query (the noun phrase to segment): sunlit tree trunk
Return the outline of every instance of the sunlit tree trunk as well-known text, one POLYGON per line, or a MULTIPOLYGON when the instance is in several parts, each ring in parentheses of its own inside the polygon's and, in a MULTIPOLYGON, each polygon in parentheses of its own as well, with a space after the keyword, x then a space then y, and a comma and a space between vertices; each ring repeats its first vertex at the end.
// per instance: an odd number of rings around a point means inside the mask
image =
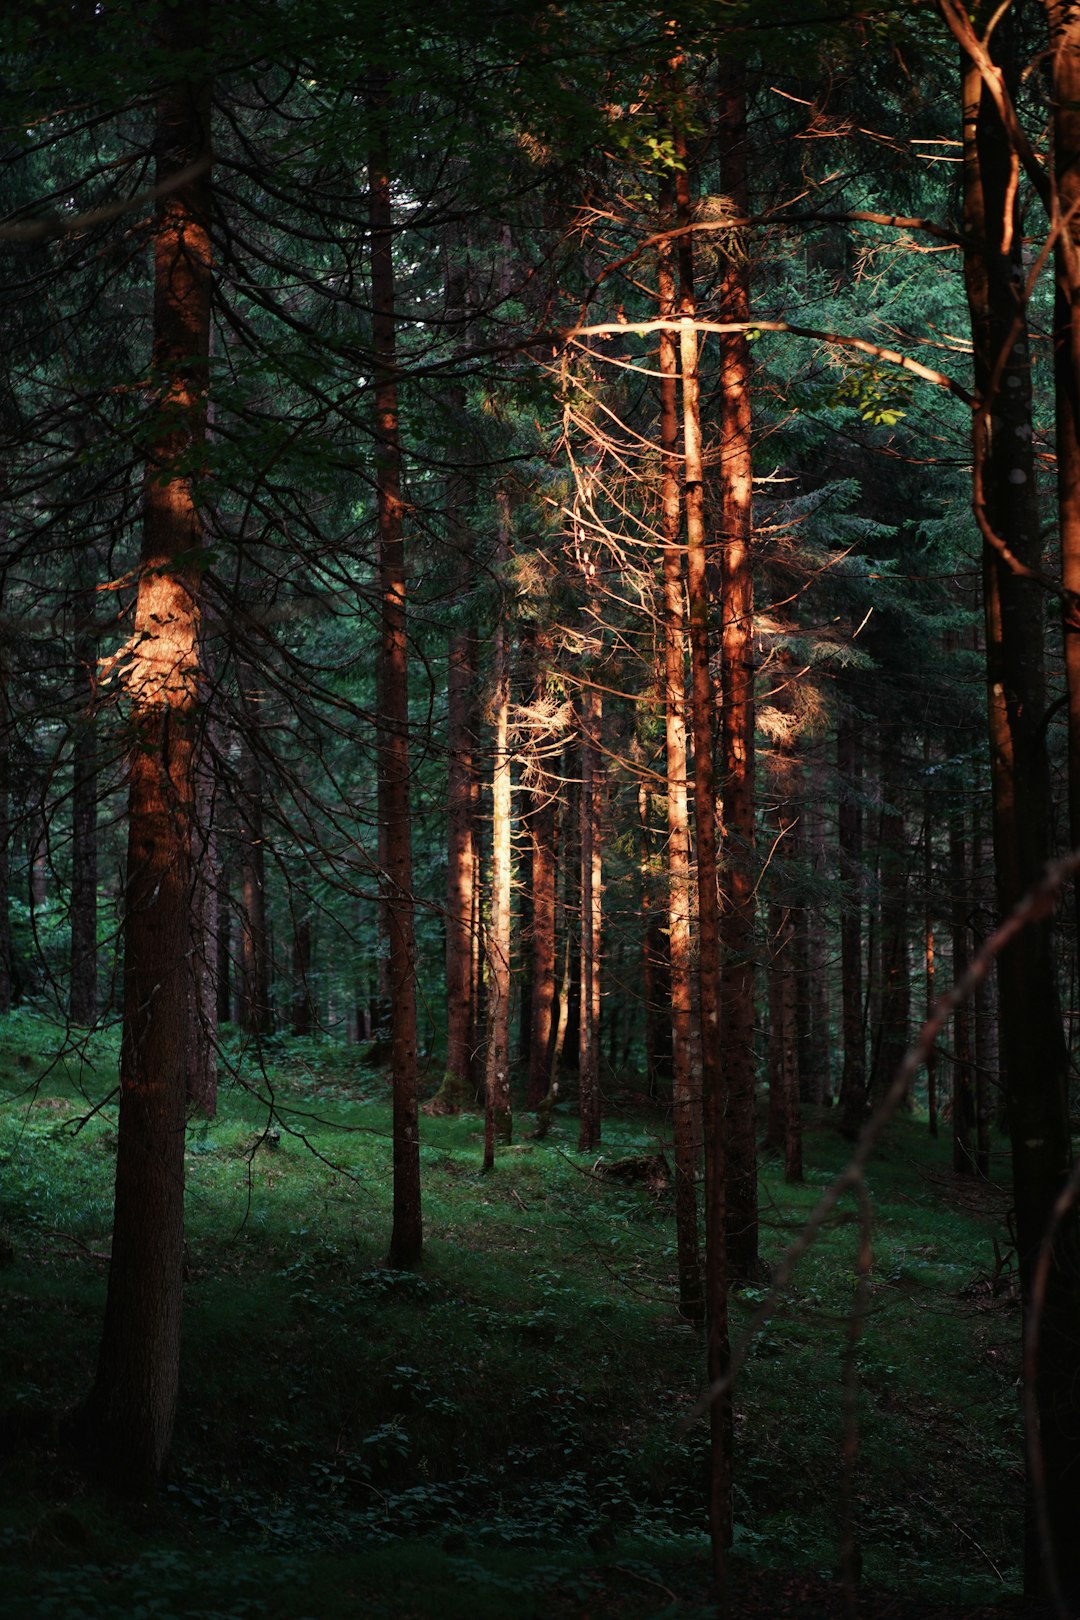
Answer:
MULTIPOLYGON (((493 734, 492 823, 492 884, 487 942, 487 1000, 488 1032, 486 1060, 484 1171, 494 1166, 496 1142, 510 1142, 512 1130, 510 1075, 511 950, 511 898, 512 864, 511 833, 512 789, 509 725, 511 673, 510 631, 506 606, 501 604, 494 639, 491 715, 493 734)), ((509 555, 509 502, 504 490, 497 493, 500 535, 497 561, 505 563, 509 555)))
MULTIPOLYGON (((1057 486, 1062 583, 1067 593, 1063 641, 1068 702, 1068 782, 1070 839, 1073 847, 1080 847, 1080 7, 1075 0, 1044 0, 1050 38, 1056 209, 1064 224, 1055 241, 1056 291, 1054 313, 1054 352, 1057 486)), ((1080 897, 1080 879, 1074 887, 1080 897)))
POLYGON ((422 1232, 419 1144, 415 950, 409 752, 407 602, 396 365, 396 326, 389 140, 390 99, 383 84, 375 84, 370 99, 369 211, 371 234, 372 343, 374 366, 376 470, 381 611, 379 670, 378 783, 379 819, 384 841, 383 897, 389 941, 388 968, 391 1026, 391 1067, 393 1094, 393 1221, 389 1256, 391 1266, 414 1266, 421 1258, 422 1232))
MULTIPOLYGON (((125 678, 132 732, 128 810, 129 835, 124 918, 124 999, 114 1225, 105 1318, 96 1381, 72 1427, 96 1463, 126 1486, 142 1488, 159 1477, 169 1450, 177 1397, 181 1318, 186 1074, 179 1056, 204 1039, 192 990, 193 955, 204 947, 193 922, 197 732, 200 723, 198 569, 191 560, 203 546, 203 526, 194 498, 191 470, 205 442, 211 272, 209 168, 165 194, 156 205, 154 236, 154 402, 144 499, 141 559, 134 628, 125 678)), ((185 82, 166 88, 158 104, 155 148, 157 181, 166 183, 209 154, 209 94, 202 83, 185 82)), ((159 40, 173 56, 196 53, 205 45, 206 6, 195 0, 183 10, 163 13, 159 40)))
MULTIPOLYGON (((531 986, 532 1007, 526 1105, 535 1110, 541 1107, 550 1089, 552 1053, 555 1033, 554 1013, 556 994, 556 925, 558 860, 557 833, 558 783, 546 757, 553 740, 545 729, 537 738, 537 754, 531 791, 532 807, 528 819, 531 854, 532 897, 531 986)), ((537 662, 535 689, 538 704, 542 709, 549 699, 546 663, 551 654, 550 638, 538 632, 534 645, 537 662)))
MULTIPOLYGON (((1041 589, 1013 566, 1038 567, 1041 562, 1021 232, 1007 139, 978 72, 963 60, 965 274, 972 327, 976 390, 983 407, 975 419, 975 503, 984 533, 984 588, 994 847, 999 911, 1009 913, 1040 873, 1050 851, 1050 779, 1047 759, 1041 589)), ((1025 1329, 1036 1352, 1025 1368, 1037 1416, 1038 1464, 1029 1456, 1024 1588, 1031 1594, 1047 1588, 1052 1563, 1069 1609, 1080 1606, 1080 1469, 1080 1382, 1076 1376, 1080 1335, 1080 1291, 1075 1258, 1080 1241, 1075 1204, 1057 1224, 1038 1317, 1032 1291, 1040 1252, 1072 1157, 1068 1104, 1068 1056, 1061 1020, 1051 919, 1032 921, 998 956, 998 984, 1012 1163, 1015 1221, 1025 1329)), ((1004 54, 1009 42, 1007 17, 994 33, 995 48, 1004 54)), ((1006 57, 1006 77, 1016 78, 1006 57)))
POLYGON ((600 809, 603 782, 600 755, 600 732, 602 721, 602 700, 599 692, 593 685, 584 686, 581 699, 581 748, 582 774, 579 802, 581 893, 581 925, 579 1024, 579 1152, 593 1152, 600 1144, 601 1122, 599 1074, 600 1041, 601 862, 600 809))
MULTIPOLYGON (((684 580, 679 465, 677 374, 678 360, 675 332, 659 334, 661 474, 661 515, 663 555, 665 737, 668 823, 667 852, 674 1156, 680 1312, 693 1321, 704 1315, 696 1193, 700 1094, 694 1083, 691 1042, 692 1000, 690 845, 687 796, 684 580)), ((673 319, 676 308, 676 282, 673 247, 668 239, 659 246, 658 271, 661 318, 673 319)), ((673 185, 667 178, 661 183, 660 214, 662 227, 673 218, 673 185)))
MULTIPOLYGON (((733 1231, 732 1220, 745 1221, 747 1211, 729 1207, 727 1192, 731 1153, 738 1159, 739 1123, 730 1080, 722 1095, 720 1008, 720 956, 715 789, 712 726, 715 704, 709 645, 710 610, 705 537, 704 483, 692 236, 689 230, 679 238, 679 301, 688 605, 691 658, 691 708, 694 767, 694 816, 697 850, 698 941, 698 998, 701 1050, 704 1145, 705 1149, 707 1374, 714 1384, 726 1375, 730 1356, 728 1299, 731 1238, 736 1236, 744 1256, 747 1230, 733 1231)), ((722 1585, 731 1535, 731 1472, 732 1422, 730 1400, 726 1394, 710 1401, 710 1450, 708 1506, 714 1573, 722 1585)), ((676 145, 684 165, 675 176, 678 225, 689 226, 693 213, 684 139, 679 135, 676 145)))
MULTIPOLYGON (((757 1213, 754 900, 755 882, 755 672, 753 627, 751 409, 749 345, 744 332, 719 337, 719 385, 716 416, 720 437, 717 525, 719 533, 722 702, 720 737, 724 830, 724 900, 722 914, 721 1044, 724 1069, 724 1126, 727 1137, 726 1187, 729 1272, 733 1278, 754 1279, 758 1270, 758 1217, 757 1213)), ((718 102, 717 143, 722 191, 739 212, 747 208, 747 145, 745 87, 741 71, 733 68, 722 74, 718 102)), ((749 319, 749 280, 746 256, 737 242, 725 256, 719 290, 723 318, 736 322, 749 319)))

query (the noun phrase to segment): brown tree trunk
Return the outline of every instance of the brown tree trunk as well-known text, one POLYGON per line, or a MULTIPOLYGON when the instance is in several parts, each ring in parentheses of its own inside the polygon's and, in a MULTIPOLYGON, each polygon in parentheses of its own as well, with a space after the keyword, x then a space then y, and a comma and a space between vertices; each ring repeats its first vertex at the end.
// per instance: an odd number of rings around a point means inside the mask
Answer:
POLYGON ((389 143, 390 99, 384 84, 376 84, 369 98, 371 149, 369 159, 369 212, 371 232, 372 333, 381 618, 379 666, 378 786, 379 818, 385 849, 382 898, 389 937, 388 969, 391 1027, 391 1070, 393 1093, 393 1221, 388 1263, 398 1267, 416 1266, 422 1255, 422 1226, 419 1144, 416 987, 409 753, 407 602, 396 366, 396 329, 389 143))
MULTIPOLYGON (((512 1132, 510 1071, 511 949, 511 831, 512 789, 509 732, 510 685, 510 633, 505 611, 501 606, 495 633, 491 711, 494 737, 492 792, 492 885, 487 943, 487 998, 488 1032, 486 1062, 484 1171, 494 1168, 496 1142, 509 1143, 512 1132)), ((507 496, 501 491, 498 496, 500 528, 499 561, 504 562, 509 554, 509 517, 507 496)))
POLYGON ((862 764, 861 737, 855 718, 845 714, 840 717, 837 736, 837 763, 839 782, 839 853, 841 878, 844 886, 840 920, 843 1065, 839 1098, 842 1131, 852 1139, 857 1133, 864 1118, 867 1092, 863 993, 862 764))
MULTIPOLYGON (((971 1009, 966 1001, 953 1012, 952 1110, 952 1161, 954 1173, 969 1176, 974 1173, 973 1132, 975 1113, 971 1044, 971 1009)), ((962 808, 953 812, 949 821, 949 839, 953 981, 958 982, 967 972, 970 960, 969 927, 970 900, 964 815, 962 808)))
POLYGON ((802 1180, 802 1124, 799 1073, 798 967, 799 923, 798 909, 791 904, 792 873, 801 867, 801 810, 796 798, 800 775, 788 741, 777 739, 774 745, 772 777, 774 804, 769 817, 777 835, 770 868, 773 893, 770 911, 769 988, 770 1036, 769 1067, 769 1144, 783 1156, 786 1182, 802 1180))
MULTIPOLYGON (((263 774, 260 753, 259 718, 260 696, 249 684, 243 695, 244 731, 241 740, 242 803, 240 809, 241 889, 241 965, 240 1024, 249 1034, 262 1035, 273 1029, 270 953, 266 892, 265 843, 263 816, 263 774)), ((252 681, 251 672, 245 672, 245 679, 252 681)))
POLYGON ((312 932, 311 917, 305 910, 293 916, 292 965, 293 988, 291 1012, 291 1033, 300 1038, 311 1036, 313 1030, 315 1013, 311 982, 312 932))
MULTIPOLYGON (((193 955, 204 947, 193 926, 195 774, 199 701, 199 570, 190 560, 203 546, 203 526, 193 493, 191 469, 205 443, 211 276, 209 168, 163 194, 156 206, 154 238, 154 366, 157 388, 144 498, 141 569, 126 679, 132 726, 128 812, 129 835, 124 920, 124 1003, 113 1245, 101 1347, 95 1383, 72 1428, 94 1461, 127 1487, 142 1488, 158 1479, 169 1451, 177 1397, 181 1317, 186 1076, 177 1056, 204 1039, 191 982, 193 955)), ((166 88, 158 102, 156 144, 156 182, 170 182, 210 153, 208 87, 191 81, 166 88)), ((195 0, 183 10, 162 14, 160 43, 174 56, 200 51, 207 23, 205 5, 195 0)))
POLYGON ((582 777, 580 795, 581 930, 579 1022, 579 1152, 594 1152, 600 1144, 601 1116, 599 1076, 600 1034, 601 867, 600 808, 602 793, 602 775, 600 757, 600 733, 602 721, 602 701, 599 691, 591 685, 583 688, 581 702, 581 743, 582 777))
MULTIPOLYGON (((674 332, 661 332, 659 349, 661 454, 662 460, 661 513, 663 554, 665 732, 668 824, 668 949, 670 976, 673 1117, 677 1245, 680 1313, 689 1320, 700 1320, 705 1313, 699 1246, 696 1190, 701 1099, 694 1082, 691 1041, 692 995, 690 844, 687 796, 684 577, 679 477, 677 376, 678 357, 674 332)), ((672 319, 676 306, 674 254, 670 240, 662 242, 658 256, 660 317, 672 319)), ((671 181, 663 181, 660 200, 661 228, 671 220, 673 199, 671 181)))
POLYGON ((880 994, 877 1023, 874 1034, 870 1092, 876 1097, 890 1084, 907 1051, 910 1013, 910 967, 908 953, 908 852, 902 804, 904 786, 902 753, 904 733, 901 723, 890 721, 883 729, 883 741, 880 896, 881 930, 880 994))
MULTIPOLYGON (((753 630, 751 408, 749 345, 744 331, 719 337, 718 423, 720 440, 718 505, 722 690, 723 696, 720 735, 724 825, 724 901, 722 915, 721 1047, 724 1057, 728 1265, 731 1278, 754 1279, 759 1269, 756 1149, 755 966, 755 671, 753 630)), ((732 68, 722 80, 719 96, 717 139, 722 191, 739 212, 747 208, 747 146, 745 88, 741 71, 732 68)), ((736 250, 726 260, 721 274, 720 305, 725 320, 746 321, 749 317, 749 281, 746 257, 736 250)))
POLYGON ((447 920, 446 951, 447 1022, 447 1055, 445 1076, 436 1101, 440 1110, 450 1114, 470 1105, 474 1096, 473 1069, 474 1017, 473 977, 474 869, 474 761, 473 752, 475 659, 475 636, 469 629, 455 634, 450 641, 448 679, 448 740, 449 748, 447 920))
MULTIPOLYGON (((930 735, 928 731, 924 736, 923 863, 924 958, 924 999, 925 1017, 929 1019, 936 1000, 936 947, 933 900, 936 891, 934 861, 934 819, 929 770, 932 757, 930 735)), ((935 1042, 927 1053, 927 1098, 929 1134, 936 1139, 938 1132, 938 1050, 935 1042)))
MULTIPOLYGON (((1002 547, 1024 568, 1041 564, 1031 409, 1031 382, 1019 221, 1007 138, 977 71, 963 60, 965 272, 972 327, 976 390, 983 407, 975 417, 975 506, 984 534, 984 588, 994 847, 999 911, 1008 914, 1041 872, 1050 850, 1050 779, 1046 748, 1041 595, 1038 585, 1010 566, 1002 547)), ((1068 1056, 1061 1020, 1051 919, 1032 921, 999 955, 998 984, 1012 1160, 1015 1221, 1025 1328, 1029 1349, 1025 1373, 1036 1416, 1037 1464, 1029 1447, 1025 1588, 1030 1593, 1047 1589, 1052 1568, 1068 1609, 1080 1606, 1080 1469, 1080 1398, 1076 1347, 1080 1340, 1080 1291, 1075 1262, 1078 1240, 1075 1202, 1056 1226, 1039 1314, 1032 1297, 1039 1257, 1072 1156, 1068 1107, 1068 1056)), ((1007 17, 994 32, 995 49, 1004 54, 1009 44, 1007 17)), ((1070 161, 1066 130, 1057 162, 1070 161)), ((1006 58, 1006 79, 1017 80, 1006 58)))
MULTIPOLYGON (((548 765, 547 751, 554 740, 545 726, 536 738, 537 756, 535 760, 528 827, 531 849, 531 882, 533 910, 531 952, 531 1037, 528 1063, 527 1106, 534 1110, 542 1106, 550 1090, 552 1053, 555 1035, 554 1013, 556 994, 556 929, 558 858, 557 835, 558 782, 548 765)), ((551 654, 550 637, 538 632, 533 644, 537 663, 534 688, 538 707, 543 708, 549 698, 547 662, 551 654)))
POLYGON ((96 683, 96 644, 92 635, 82 634, 76 646, 74 697, 77 712, 74 720, 70 926, 71 930, 71 967, 69 1011, 73 1023, 86 1027, 95 1023, 97 1008, 97 899, 98 863, 97 816, 98 782, 96 724, 93 708, 96 683))
MULTIPOLYGON (((727 1201, 731 1158, 739 1165, 742 1121, 739 1115, 740 1052, 732 1052, 734 1069, 726 1082, 721 1070, 720 957, 716 817, 712 724, 715 707, 709 644, 710 612, 704 518, 704 484, 692 237, 688 229, 679 239, 679 301, 689 633, 691 653, 691 708, 694 767, 694 817, 697 846, 698 944, 698 999, 701 1048, 705 1181, 707 1376, 712 1384, 725 1378, 730 1360, 728 1293, 735 1262, 745 1260, 750 1239, 756 1253, 756 1219, 750 1231, 748 1212, 738 1200, 727 1201)), ((727 1394, 710 1401, 710 1450, 708 1507, 714 1575, 722 1588, 732 1531, 731 1508, 732 1413, 727 1394)), ((676 175, 677 220, 681 228, 689 226, 693 215, 684 138, 676 143, 683 166, 676 175)))

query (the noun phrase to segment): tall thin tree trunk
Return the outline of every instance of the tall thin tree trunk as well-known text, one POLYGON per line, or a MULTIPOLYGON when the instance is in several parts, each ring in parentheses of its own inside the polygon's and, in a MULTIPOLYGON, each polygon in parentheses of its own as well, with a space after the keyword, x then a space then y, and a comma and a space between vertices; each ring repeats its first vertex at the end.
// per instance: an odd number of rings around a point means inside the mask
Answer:
POLYGON ((578 1150, 591 1153, 599 1146, 601 1130, 599 1071, 600 1044, 601 852, 599 810, 602 788, 600 756, 600 729, 602 721, 602 701, 599 691, 590 684, 583 688, 581 702, 581 743, 582 775, 580 797, 581 927, 579 1024, 579 1086, 580 1108, 578 1150))
MULTIPOLYGON (((190 473, 205 443, 211 278, 208 86, 192 79, 164 89, 158 103, 155 147, 157 184, 165 188, 156 205, 154 235, 154 371, 158 379, 144 495, 141 567, 126 682, 131 705, 128 860, 124 918, 124 1002, 113 1245, 96 1382, 71 1427, 94 1461, 126 1486, 140 1488, 158 1479, 169 1451, 178 1389, 184 1224, 185 1067, 176 1058, 204 1039, 191 982, 193 955, 205 946, 195 935, 192 906, 196 858, 193 848, 199 711, 199 569, 190 562, 203 546, 203 528, 190 473), (202 159, 208 166, 195 177, 189 171, 202 159)), ((195 62, 206 41, 207 11, 201 0, 160 15, 158 43, 171 58, 195 62)))
MULTIPOLYGON (((76 1025, 93 1025, 97 1010, 97 916, 98 854, 97 821, 98 779, 96 724, 94 710, 97 647, 92 634, 81 634, 76 645, 74 692, 76 711, 74 725, 72 812, 71 942, 70 1017, 76 1025)), ((89 608, 80 603, 82 611, 92 613, 92 596, 89 608)))
POLYGON ((876 1096, 889 1085, 901 1063, 908 1044, 910 1012, 910 968, 908 950, 908 878, 909 856, 903 810, 903 725, 891 720, 883 729, 883 741, 880 897, 881 922, 878 1021, 874 1034, 871 1091, 876 1096))
MULTIPOLYGON (((247 1032, 258 1035, 270 1032, 273 1026, 270 949, 267 909, 263 797, 264 793, 259 731, 260 695, 249 685, 242 698, 245 724, 241 742, 242 803, 240 808, 241 882, 241 974, 240 1023, 247 1032)), ((254 676, 247 670, 244 675, 249 684, 254 676)))
POLYGON ((409 752, 407 601, 396 362, 395 284, 392 252, 394 235, 389 160, 390 99, 385 84, 375 84, 370 99, 369 211, 371 231, 371 285, 380 591, 382 605, 379 668, 378 786, 379 818, 385 845, 383 892, 389 941, 388 967, 391 1010, 391 1069, 393 1093, 393 1220, 389 1257, 392 1266, 407 1267, 417 1264, 423 1251, 419 1147, 416 985, 409 752))
MULTIPOLYGON (((733 1153, 738 1164, 740 1053, 732 1053, 735 1069, 721 1094, 720 955, 716 819, 712 726, 715 704, 709 645, 710 610, 705 535, 704 483, 692 236, 688 229, 679 239, 679 301, 689 633, 691 653, 691 705, 694 769, 694 810, 697 852, 698 934, 698 984, 705 1156, 707 1375, 713 1385, 725 1378, 730 1360, 728 1296, 733 1240, 739 1257, 745 1259, 747 1241, 757 1235, 747 1229, 748 1213, 737 1201, 728 1204, 729 1160, 733 1153)), ((713 1567, 717 1582, 723 1585, 731 1533, 732 1417, 730 1399, 725 1393, 710 1402, 710 1450, 708 1506, 713 1567)), ((683 166, 676 175, 677 219, 682 228, 692 223, 692 209, 685 141, 680 134, 676 143, 683 166)))
MULTIPOLYGON (((510 1142, 512 1130, 510 1072, 511 948, 511 830, 512 790, 509 721, 511 673, 510 633, 505 604, 500 606, 494 641, 491 713, 494 738, 492 792, 492 887, 487 938, 488 1033, 486 1063, 484 1171, 494 1167, 496 1142, 510 1142)), ((509 555, 509 502, 504 490, 497 493, 500 535, 497 561, 505 563, 509 555)))
MULTIPOLYGON (((965 273, 971 319, 977 395, 982 405, 974 420, 975 507, 984 533, 984 588, 994 847, 999 911, 1008 914, 1039 875, 1050 851, 1050 771, 1046 751, 1041 595, 1038 585, 1010 566, 1001 546, 1024 568, 1041 565, 1021 226, 1006 134, 973 63, 962 59, 964 174, 965 273)), ((1036 1415, 1035 1433, 1029 1435, 1025 1590, 1034 1594, 1056 1579, 1068 1609, 1080 1606, 1080 1469, 1080 1386, 1077 1379, 1077 1345, 1080 1341, 1080 1282, 1077 1275, 1078 1222, 1075 1202, 1057 1223, 1038 1316, 1033 1295, 1039 1258, 1072 1157, 1068 1104, 1068 1056, 1061 1019, 1051 919, 1031 922, 998 956, 998 977, 1018 1256, 1027 1343, 1025 1384, 1036 1415)), ((993 34, 1007 82, 1016 83, 1007 16, 993 34)), ((1059 165, 1079 150, 1062 130, 1056 146, 1059 165)), ((1063 102, 1066 82, 1059 81, 1057 112, 1076 117, 1076 105, 1063 102)), ((1062 7, 1069 34, 1075 13, 1062 7)))
MULTIPOLYGON (((751 409, 749 345, 744 331, 720 336, 718 420, 720 447, 718 503, 722 695, 720 739, 724 825, 724 901, 722 913, 721 1049, 724 1055, 724 1128, 727 1136, 726 1183, 729 1272, 732 1278, 753 1279, 759 1270, 757 1210, 754 897, 755 893, 755 664, 753 628, 751 409)), ((736 210, 747 208, 747 145, 745 87, 742 70, 731 66, 722 77, 719 93, 717 140, 722 190, 736 210)), ((736 322, 749 320, 749 278, 746 257, 737 245, 728 252, 721 275, 720 304, 724 319, 736 322)))
POLYGON ((841 1010, 843 1062, 839 1099, 842 1132, 853 1139, 862 1124, 866 1103, 866 1069, 863 990, 863 951, 862 928, 863 904, 862 858, 862 762, 861 737, 854 717, 842 713, 838 726, 837 739, 839 858, 843 891, 840 916, 841 954, 841 1010))
MULTIPOLYGON (((541 1107, 550 1089, 551 1063, 555 1029, 553 1018, 555 999, 558 853, 557 834, 558 781, 548 767, 546 752, 552 740, 546 729, 538 737, 528 826, 531 848, 532 900, 533 904, 531 993, 532 997, 531 1033, 526 1104, 534 1110, 541 1107)), ((539 632, 534 641, 536 659, 535 694, 541 707, 548 698, 547 659, 551 656, 550 638, 539 632)))
MULTIPOLYGON (((954 1173, 971 1176, 975 1168, 972 1134, 975 1116, 971 1042, 971 1009, 965 1001, 955 1009, 953 1020, 952 1110, 952 1160, 954 1173)), ((967 972, 970 959, 968 915, 970 911, 967 847, 963 808, 953 810, 949 822, 949 862, 951 893, 952 962, 953 982, 959 982, 967 972)))
POLYGON ((447 915, 446 948, 447 1031, 446 1073, 438 1095, 438 1107, 447 1112, 455 1112, 473 1101, 474 1002, 472 973, 474 908, 474 765, 473 748, 475 663, 475 637, 469 629, 455 634, 450 641, 448 679, 448 741, 449 747, 447 915))
MULTIPOLYGON (((668 825, 668 944, 670 979, 674 1157, 680 1313, 690 1320, 700 1320, 704 1314, 696 1193, 700 1100, 694 1085, 691 1042, 692 1000, 690 845, 687 796, 684 580, 678 446, 677 350, 674 331, 660 333, 660 429, 662 468, 661 507, 663 557, 665 735, 668 825)), ((658 254, 660 317, 673 319, 676 306, 674 255, 670 239, 661 242, 658 254)), ((673 218, 672 181, 662 181, 659 213, 662 227, 673 218)))

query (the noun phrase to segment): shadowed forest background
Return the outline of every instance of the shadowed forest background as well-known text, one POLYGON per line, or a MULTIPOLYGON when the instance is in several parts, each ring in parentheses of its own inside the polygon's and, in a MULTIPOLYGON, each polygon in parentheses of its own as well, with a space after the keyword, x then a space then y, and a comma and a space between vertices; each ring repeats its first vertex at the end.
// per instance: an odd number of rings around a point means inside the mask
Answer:
POLYGON ((1074 0, 879 4, 433 4, 384 13, 358 3, 41 3, 2 26, 0 485, 0 1440, 4 1581, 20 1616, 1080 1614, 1080 1252, 1074 1159, 1080 789, 1080 9, 1074 0))

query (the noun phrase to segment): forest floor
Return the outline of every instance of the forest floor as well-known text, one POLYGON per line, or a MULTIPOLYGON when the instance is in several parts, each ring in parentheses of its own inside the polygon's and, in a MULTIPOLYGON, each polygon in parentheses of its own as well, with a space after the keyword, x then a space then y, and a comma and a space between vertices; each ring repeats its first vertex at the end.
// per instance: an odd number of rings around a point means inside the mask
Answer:
MULTIPOLYGON (((22 1010, 0 1025, 0 1611, 5 1617, 368 1620, 713 1616, 703 1518, 702 1336, 675 1312, 671 1187, 604 1173, 616 1159, 671 1153, 668 1120, 610 1088, 601 1165, 576 1154, 576 1120, 560 1109, 545 1141, 524 1134, 484 1178, 478 1117, 423 1119, 426 1260, 417 1274, 388 1270, 390 1142, 387 1081, 349 1049, 320 1042, 270 1042, 263 1067, 234 1044, 217 1120, 189 1128, 185 1333, 179 1417, 171 1475, 156 1501, 120 1502, 85 1483, 57 1445, 57 1420, 91 1380, 104 1297, 115 1147, 115 1036, 98 1033, 76 1050, 45 1017, 22 1010)), ((859 1449, 850 1504, 864 1584, 858 1613, 882 1620, 1017 1613, 1022 1475, 1018 1406, 1018 1308, 1009 1257, 1004 1189, 954 1179, 947 1144, 908 1117, 893 1125, 870 1171, 875 1254, 857 1364, 859 1449)), ((857 1280, 858 1214, 841 1205, 755 1344, 736 1386, 736 1513, 731 1615, 817 1618, 846 1612, 836 1573, 842 1512, 843 1374, 857 1280)), ((824 1111, 807 1118, 805 1185, 787 1188, 775 1163, 762 1165, 763 1252, 775 1261, 847 1157, 831 1116, 824 1111)), ((738 1294, 733 1325, 745 1328, 765 1285, 738 1294)))

